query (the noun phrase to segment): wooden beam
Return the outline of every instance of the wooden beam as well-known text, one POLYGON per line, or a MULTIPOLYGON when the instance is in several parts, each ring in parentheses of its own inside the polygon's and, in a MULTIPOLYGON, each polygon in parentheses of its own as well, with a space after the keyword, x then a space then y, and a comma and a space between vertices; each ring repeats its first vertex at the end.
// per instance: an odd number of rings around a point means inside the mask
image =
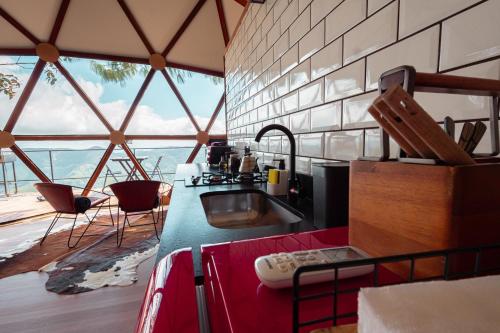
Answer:
POLYGON ((17 145, 12 145, 14 146, 10 147, 11 151, 32 171, 42 182, 48 182, 50 183, 51 181, 36 165, 17 145))
POLYGON ((123 121, 121 125, 120 130, 122 133, 125 132, 126 128, 127 128, 132 117, 137 107, 152 79, 155 73, 155 69, 151 69, 147 75, 132 104, 123 121))
POLYGON ((82 193, 83 196, 86 196, 92 189, 99 176, 107 162, 113 151, 115 147, 115 145, 114 144, 110 144, 104 153, 96 168, 87 183, 82 193))
MULTIPOLYGON (((127 62, 132 63, 149 65, 149 59, 143 58, 138 58, 123 56, 109 55, 76 51, 60 50, 61 56, 89 59, 109 61, 127 62)), ((224 72, 200 67, 196 66, 177 63, 175 62, 167 61, 167 67, 170 67, 183 70, 195 72, 199 73, 224 78, 224 72)), ((0 48, 0 55, 7 55, 36 56, 36 50, 33 48, 0 48)))
POLYGON ((71 57, 78 58, 99 60, 110 61, 124 62, 149 65, 149 58, 144 58, 125 56, 114 55, 97 53, 68 50, 59 50, 61 56, 71 57))
POLYGON ((215 0, 217 8, 220 24, 224 40, 225 46, 227 46, 229 41, 229 35, 227 27, 226 19, 222 3, 222 0, 215 0))
POLYGON ((165 69, 164 68, 161 72, 167 81, 167 82, 178 99, 185 111, 192 123, 198 132, 202 130, 201 129, 196 121, 196 120, 190 110, 179 91, 169 75, 165 69))
POLYGON ((193 149, 193 150, 189 156, 186 162, 187 163, 191 163, 193 162, 202 146, 201 144, 196 144, 196 145, 193 149))
POLYGON ((129 21, 132 25, 134 29, 137 33, 144 45, 150 54, 156 53, 154 49, 134 16, 128 7, 124 0, 118 0, 118 2, 129 21))
POLYGON ((104 140, 109 140, 109 134, 101 135, 38 135, 14 135, 15 141, 71 141, 104 140))
POLYGON ((196 140, 196 135, 126 135, 126 140, 196 140))
MULTIPOLYGON (((99 134, 95 135, 91 134, 85 135, 54 135, 50 134, 48 135, 29 134, 25 135, 14 135, 15 141, 98 141, 109 140, 109 134, 99 134)), ((196 135, 146 135, 134 134, 132 135, 126 135, 126 140, 161 140, 172 141, 176 140, 181 141, 185 141, 196 140, 196 135)), ((210 139, 223 139, 227 138, 227 134, 209 134, 210 139)))
POLYGON ((9 14, 1 7, 0 8, 0 16, 1 16, 15 28, 27 38, 34 44, 36 45, 40 43, 40 40, 36 37, 19 22, 15 19, 9 14))
POLYGON ((34 48, 0 48, 0 55, 17 56, 36 56, 36 49, 34 48))
POLYGON ((166 57, 168 54, 172 49, 193 20, 206 1, 207 0, 198 0, 197 4, 195 6, 191 11, 188 16, 184 21, 168 44, 164 50, 163 49, 162 55, 166 57))
POLYGON ((97 107, 93 102, 83 90, 72 76, 59 61, 54 64, 60 72, 67 80, 70 84, 81 97, 94 113, 98 117, 101 122, 110 132, 114 130, 112 126, 103 115, 97 107))
POLYGON ((248 0, 233 0, 235 1, 242 6, 246 6, 248 4, 248 0))
POLYGON ((199 73, 218 77, 223 78, 224 76, 224 72, 215 70, 207 69, 195 66, 176 63, 175 62, 167 61, 167 67, 170 67, 183 70, 195 72, 199 73))
POLYGON ((22 111, 33 91, 39 78, 42 73, 46 63, 43 60, 39 59, 35 65, 33 71, 26 84, 4 128, 4 131, 11 132, 15 126, 20 115, 22 111))
POLYGON ((63 0, 60 5, 58 13, 51 32, 49 39, 49 43, 54 45, 56 41, 58 36, 64 19, 70 2, 70 0, 63 0))
POLYGON ((209 132, 218 115, 224 104, 225 97, 225 93, 223 93, 212 115, 206 127, 206 132, 209 132))
POLYGON ((145 180, 150 180, 150 178, 146 171, 144 169, 141 164, 136 158, 135 156, 126 143, 125 143, 121 145, 122 148, 130 159, 136 168, 145 180))

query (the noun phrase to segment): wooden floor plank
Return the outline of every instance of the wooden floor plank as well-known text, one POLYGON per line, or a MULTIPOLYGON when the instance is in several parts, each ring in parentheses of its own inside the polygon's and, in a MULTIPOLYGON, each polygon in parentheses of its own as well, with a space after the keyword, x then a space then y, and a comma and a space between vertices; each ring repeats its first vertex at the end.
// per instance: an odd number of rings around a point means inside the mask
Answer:
POLYGON ((125 287, 108 287, 95 290, 90 292, 73 295, 59 295, 45 290, 45 283, 48 277, 47 273, 30 272, 9 277, 0 280, 0 332, 33 333, 63 333, 86 333, 103 332, 107 333, 122 332, 133 332, 139 309, 142 302, 150 273, 154 265, 155 257, 153 256, 141 264, 138 269, 138 282, 131 286, 125 287))
POLYGON ((53 212, 52 207, 46 201, 40 202, 37 198, 40 194, 36 192, 32 192, 30 193, 25 193, 13 195, 9 197, 0 197, 0 204, 2 208, 0 212, 0 224, 36 216, 53 212))

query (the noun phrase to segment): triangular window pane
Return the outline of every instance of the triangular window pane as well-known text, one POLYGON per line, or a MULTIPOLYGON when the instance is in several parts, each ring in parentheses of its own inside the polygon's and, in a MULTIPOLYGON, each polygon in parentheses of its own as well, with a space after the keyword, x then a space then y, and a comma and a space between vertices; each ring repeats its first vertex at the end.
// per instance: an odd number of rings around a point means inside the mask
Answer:
POLYGON ((99 119, 81 97, 73 88, 65 78, 56 71, 55 67, 46 66, 45 70, 52 70, 58 80, 53 85, 43 78, 45 78, 45 72, 41 77, 23 110, 13 131, 16 134, 52 134, 56 135, 73 134, 85 135, 88 134, 108 134, 109 132, 99 119))
POLYGON ((223 106, 218 115, 209 132, 211 134, 225 134, 226 132, 226 118, 225 113, 224 106, 223 106))
MULTIPOLYGON (((182 84, 177 84, 177 86, 194 116, 195 116, 201 128, 204 130, 224 92, 223 79, 194 72, 175 70, 175 73, 180 75, 184 79, 182 84)), ((224 113, 222 109, 220 113, 224 113)))
POLYGON ((37 57, 0 56, 0 78, 5 88, 0 94, 0 130, 3 130, 20 96, 21 95, 37 61, 37 57))
POLYGON ((150 68, 146 65, 125 63, 72 58, 63 58, 64 65, 77 81, 88 96, 97 106, 104 116, 114 129, 120 128, 124 118, 142 85, 144 83, 145 77, 150 68), (112 67, 122 69, 122 72, 130 74, 122 82, 116 82, 111 79, 108 74, 108 70, 112 67))
MULTIPOLYGON (((137 108, 127 129, 125 134, 156 135, 196 135, 196 130, 179 101, 171 89, 161 73, 156 73, 137 108)), ((183 96, 186 101, 189 96, 183 96)))

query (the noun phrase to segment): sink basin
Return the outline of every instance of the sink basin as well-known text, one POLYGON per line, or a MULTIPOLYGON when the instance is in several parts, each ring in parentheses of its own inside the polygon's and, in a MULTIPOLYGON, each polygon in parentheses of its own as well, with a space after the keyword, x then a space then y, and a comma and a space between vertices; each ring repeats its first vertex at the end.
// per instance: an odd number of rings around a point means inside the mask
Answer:
POLYGON ((225 191, 205 193, 200 195, 203 207, 209 224, 217 228, 232 229, 284 224, 292 224, 302 221, 304 216, 298 211, 264 192, 259 190, 236 190, 234 191, 225 191))

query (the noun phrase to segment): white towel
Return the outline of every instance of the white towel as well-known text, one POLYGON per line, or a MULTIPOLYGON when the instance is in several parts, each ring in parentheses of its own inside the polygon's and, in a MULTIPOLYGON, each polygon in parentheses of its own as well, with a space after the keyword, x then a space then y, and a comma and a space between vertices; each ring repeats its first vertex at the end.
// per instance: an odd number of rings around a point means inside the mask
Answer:
POLYGON ((358 333, 427 333, 431 332, 448 333, 466 333, 500 332, 500 275, 452 281, 439 281, 423 282, 373 288, 364 288, 359 292, 358 309, 358 333))

